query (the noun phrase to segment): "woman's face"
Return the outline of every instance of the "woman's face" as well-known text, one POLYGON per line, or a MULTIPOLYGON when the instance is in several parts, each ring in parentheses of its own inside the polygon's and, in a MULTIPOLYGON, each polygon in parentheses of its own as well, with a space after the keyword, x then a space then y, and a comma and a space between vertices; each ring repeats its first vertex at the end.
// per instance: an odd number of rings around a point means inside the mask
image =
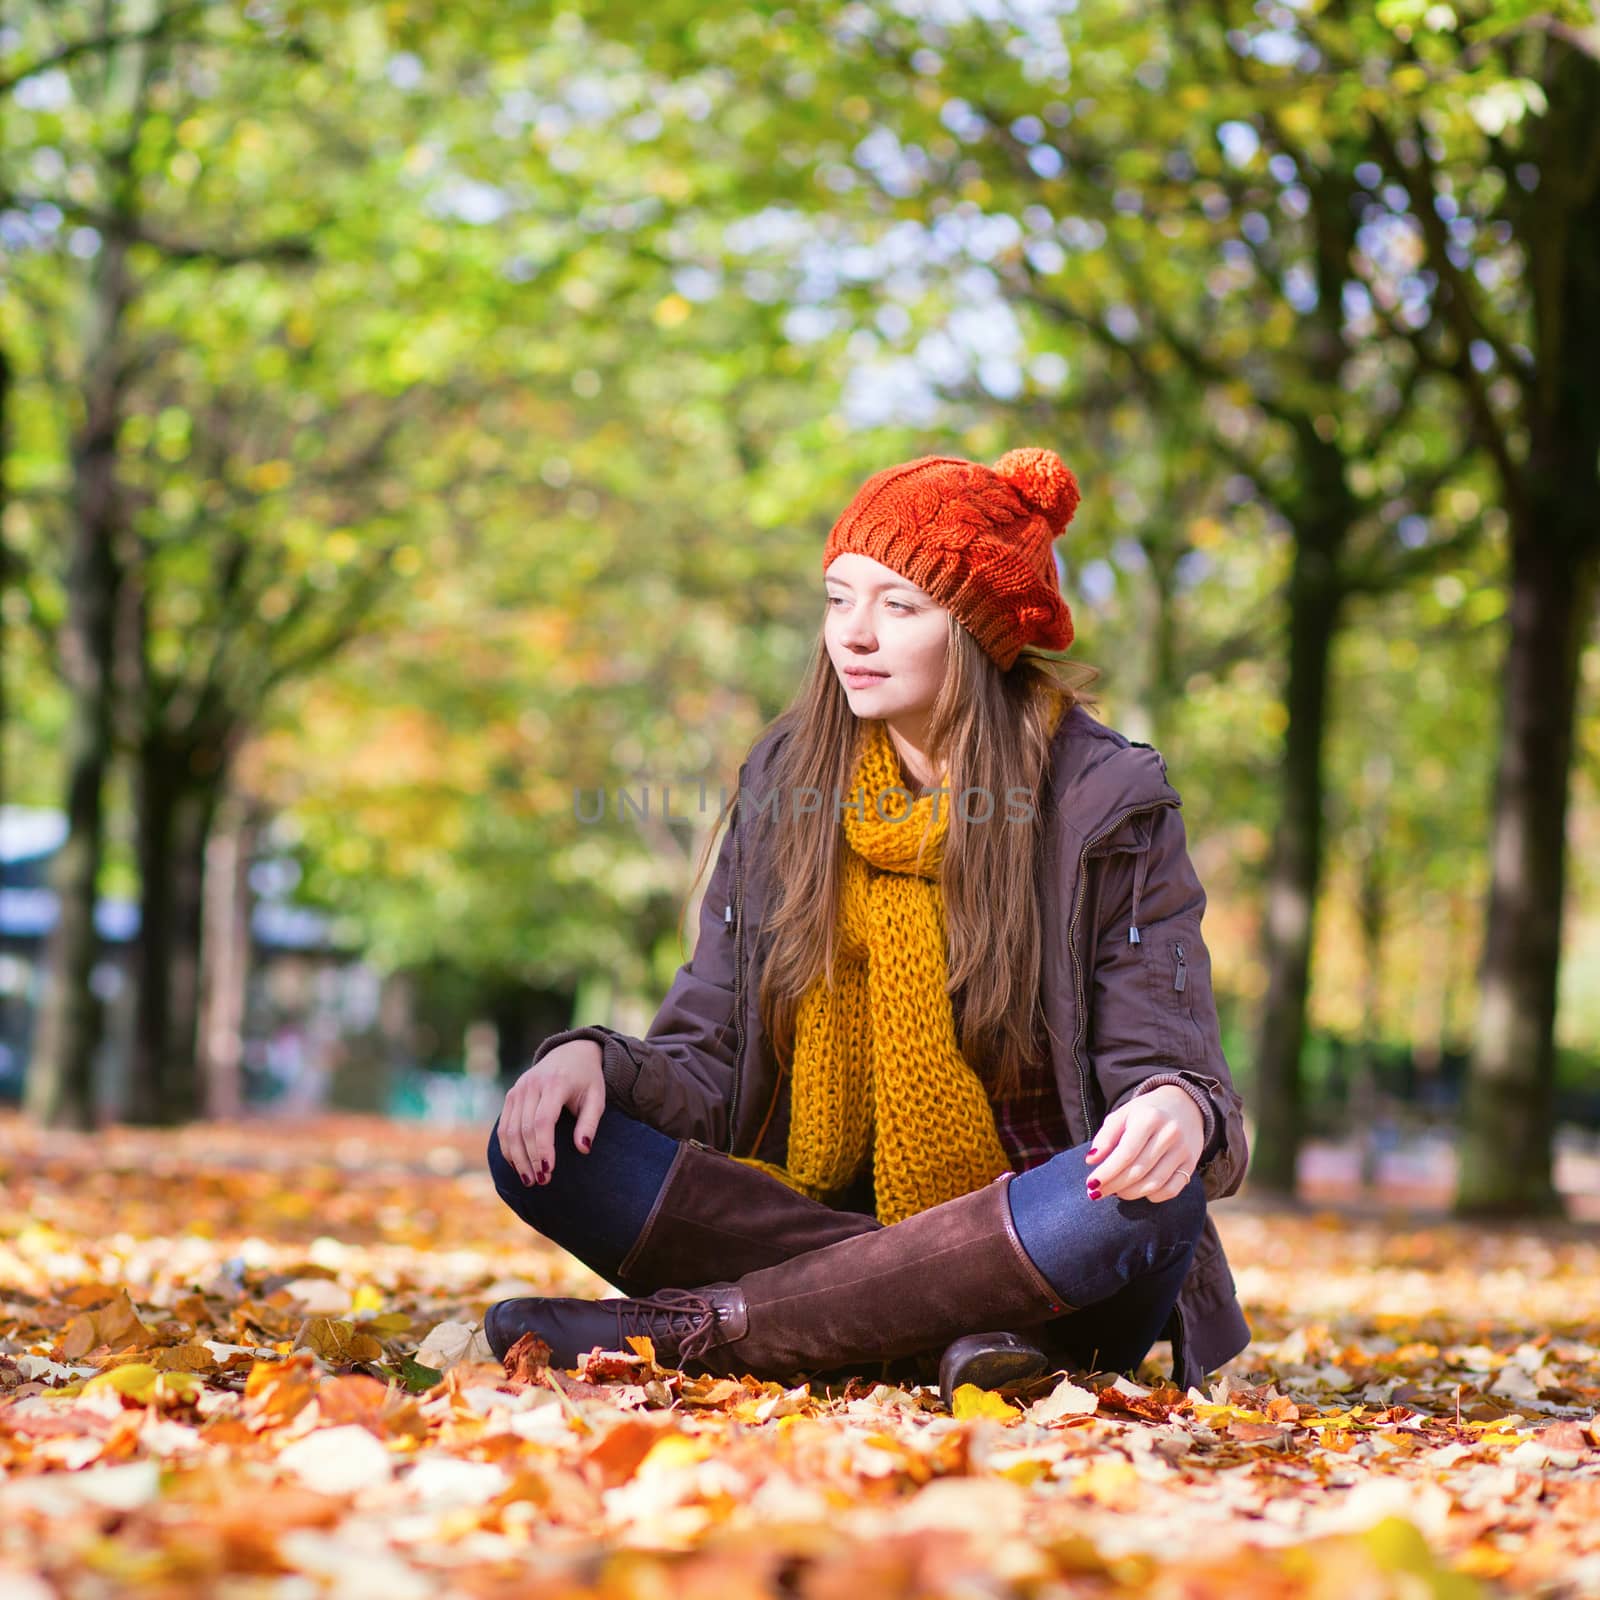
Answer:
POLYGON ((826 568, 824 639, 831 662, 844 685, 851 709, 858 715, 914 726, 931 711, 944 676, 949 636, 948 611, 908 579, 871 558, 854 552, 839 555, 826 568), (852 669, 869 669, 869 675, 853 676, 852 669))

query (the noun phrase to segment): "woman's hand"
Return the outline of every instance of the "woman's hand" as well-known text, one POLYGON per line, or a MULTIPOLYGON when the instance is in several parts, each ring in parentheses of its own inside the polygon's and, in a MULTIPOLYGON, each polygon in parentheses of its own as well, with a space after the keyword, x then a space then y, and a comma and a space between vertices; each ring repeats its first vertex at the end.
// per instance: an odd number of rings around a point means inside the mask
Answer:
POLYGON ((592 1039, 574 1039, 556 1047, 519 1077, 507 1094, 497 1129, 501 1151, 526 1184, 548 1182, 554 1168, 556 1123, 563 1109, 570 1107, 576 1116, 574 1144, 586 1154, 606 1103, 601 1046, 592 1039))
POLYGON ((1098 1195, 1165 1201, 1181 1193, 1192 1176, 1204 1147, 1205 1120, 1201 1109, 1184 1090, 1172 1084, 1165 1084, 1132 1098, 1110 1113, 1097 1131, 1086 1158, 1094 1173, 1089 1182, 1098 1181, 1098 1195))

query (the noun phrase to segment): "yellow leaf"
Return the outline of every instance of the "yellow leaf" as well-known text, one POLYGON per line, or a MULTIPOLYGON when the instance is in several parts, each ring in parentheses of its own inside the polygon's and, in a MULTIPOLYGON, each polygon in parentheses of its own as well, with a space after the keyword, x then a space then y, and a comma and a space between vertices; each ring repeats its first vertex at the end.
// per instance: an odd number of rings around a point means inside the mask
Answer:
POLYGON ((1234 1420, 1256 1422, 1264 1422, 1269 1420, 1262 1411, 1229 1404, 1220 1404, 1196 1402, 1193 1407, 1194 1414, 1200 1419, 1226 1426, 1227 1422, 1234 1420))
POLYGON ((84 1391, 111 1390, 140 1404, 148 1404, 174 1398, 191 1401, 203 1391, 204 1385, 194 1373, 180 1371, 163 1371, 148 1363, 127 1363, 95 1375, 84 1386, 84 1391))
POLYGON ((143 1401, 148 1399, 160 1374, 155 1367, 144 1363, 130 1363, 99 1373, 84 1385, 85 1392, 108 1389, 133 1399, 143 1401))
POLYGON ((310 1349, 325 1360, 338 1364, 348 1364, 382 1359, 383 1349, 380 1341, 349 1322, 323 1317, 308 1319, 297 1336, 296 1346, 310 1349))
POLYGON ((1095 1459, 1088 1468, 1070 1481, 1069 1488, 1072 1493, 1089 1499, 1110 1509, 1129 1508, 1137 1503, 1139 1496, 1139 1474, 1127 1460, 1102 1456, 1095 1459))
POLYGON ((1021 1418, 1022 1412, 997 1393, 974 1384, 959 1384, 952 1397, 951 1414, 957 1419, 990 1418, 1005 1421, 1021 1418))
POLYGON ((159 1373, 150 1398, 158 1400, 169 1397, 178 1398, 187 1402, 196 1401, 205 1389, 204 1383, 196 1373, 182 1370, 168 1370, 159 1373))
POLYGON ((712 1453, 712 1447, 709 1441, 701 1437, 671 1432, 656 1442, 639 1463, 636 1475, 673 1470, 699 1462, 712 1453))
POLYGON ((382 1293, 374 1286, 364 1284, 357 1288, 352 1298, 351 1308, 352 1312, 371 1311, 380 1311, 384 1303, 382 1293))

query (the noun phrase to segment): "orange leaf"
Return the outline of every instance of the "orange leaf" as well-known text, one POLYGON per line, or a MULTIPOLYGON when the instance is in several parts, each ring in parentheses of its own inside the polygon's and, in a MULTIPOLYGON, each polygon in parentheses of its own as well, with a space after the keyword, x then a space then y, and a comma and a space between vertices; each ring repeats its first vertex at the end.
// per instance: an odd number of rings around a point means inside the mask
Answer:
POLYGON ((105 1345, 116 1351, 131 1347, 148 1348, 156 1339, 155 1332, 142 1322, 126 1290, 122 1289, 110 1302, 96 1310, 76 1317, 69 1323, 62 1336, 61 1356, 68 1361, 80 1360, 91 1351, 105 1345))
POLYGON ((1227 1430, 1229 1437, 1247 1442, 1272 1441, 1287 1442, 1291 1430, 1280 1424, 1235 1419, 1229 1425, 1227 1430))
POLYGON ((247 1379, 245 1395, 257 1420, 256 1427, 264 1427, 284 1422, 295 1415, 313 1398, 319 1378, 309 1355, 299 1355, 280 1362, 256 1361, 247 1379))
POLYGON ((375 1430, 380 1430, 380 1418, 387 1400, 387 1386, 372 1377, 361 1374, 345 1374, 330 1379, 321 1384, 316 1393, 319 1416, 327 1423, 359 1423, 375 1430))
POLYGON ((548 1367, 551 1351, 550 1346, 536 1334, 530 1332, 523 1335, 508 1349, 504 1358, 505 1370, 511 1381, 520 1383, 541 1383, 540 1374, 548 1367))
POLYGON ((623 1378, 639 1381, 650 1376, 653 1369, 653 1363, 639 1355, 614 1351, 592 1350, 582 1358, 579 1369, 580 1377, 586 1382, 598 1384, 614 1379, 623 1378))
POLYGON ((643 1418, 629 1418, 611 1429, 582 1456, 583 1464, 597 1477, 601 1487, 610 1488, 629 1480, 645 1457, 666 1433, 678 1431, 673 1425, 650 1421, 643 1418))

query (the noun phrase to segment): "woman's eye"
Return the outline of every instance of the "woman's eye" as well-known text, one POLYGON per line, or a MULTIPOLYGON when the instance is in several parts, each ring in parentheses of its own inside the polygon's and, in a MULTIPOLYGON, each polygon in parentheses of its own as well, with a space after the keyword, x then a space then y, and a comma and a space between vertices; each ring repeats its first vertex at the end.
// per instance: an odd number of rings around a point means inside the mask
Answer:
MULTIPOLYGON (((909 613, 915 611, 915 607, 907 603, 890 600, 884 603, 889 606, 909 613)), ((826 596, 827 605, 831 608, 836 601, 842 601, 845 597, 837 595, 826 596)))

